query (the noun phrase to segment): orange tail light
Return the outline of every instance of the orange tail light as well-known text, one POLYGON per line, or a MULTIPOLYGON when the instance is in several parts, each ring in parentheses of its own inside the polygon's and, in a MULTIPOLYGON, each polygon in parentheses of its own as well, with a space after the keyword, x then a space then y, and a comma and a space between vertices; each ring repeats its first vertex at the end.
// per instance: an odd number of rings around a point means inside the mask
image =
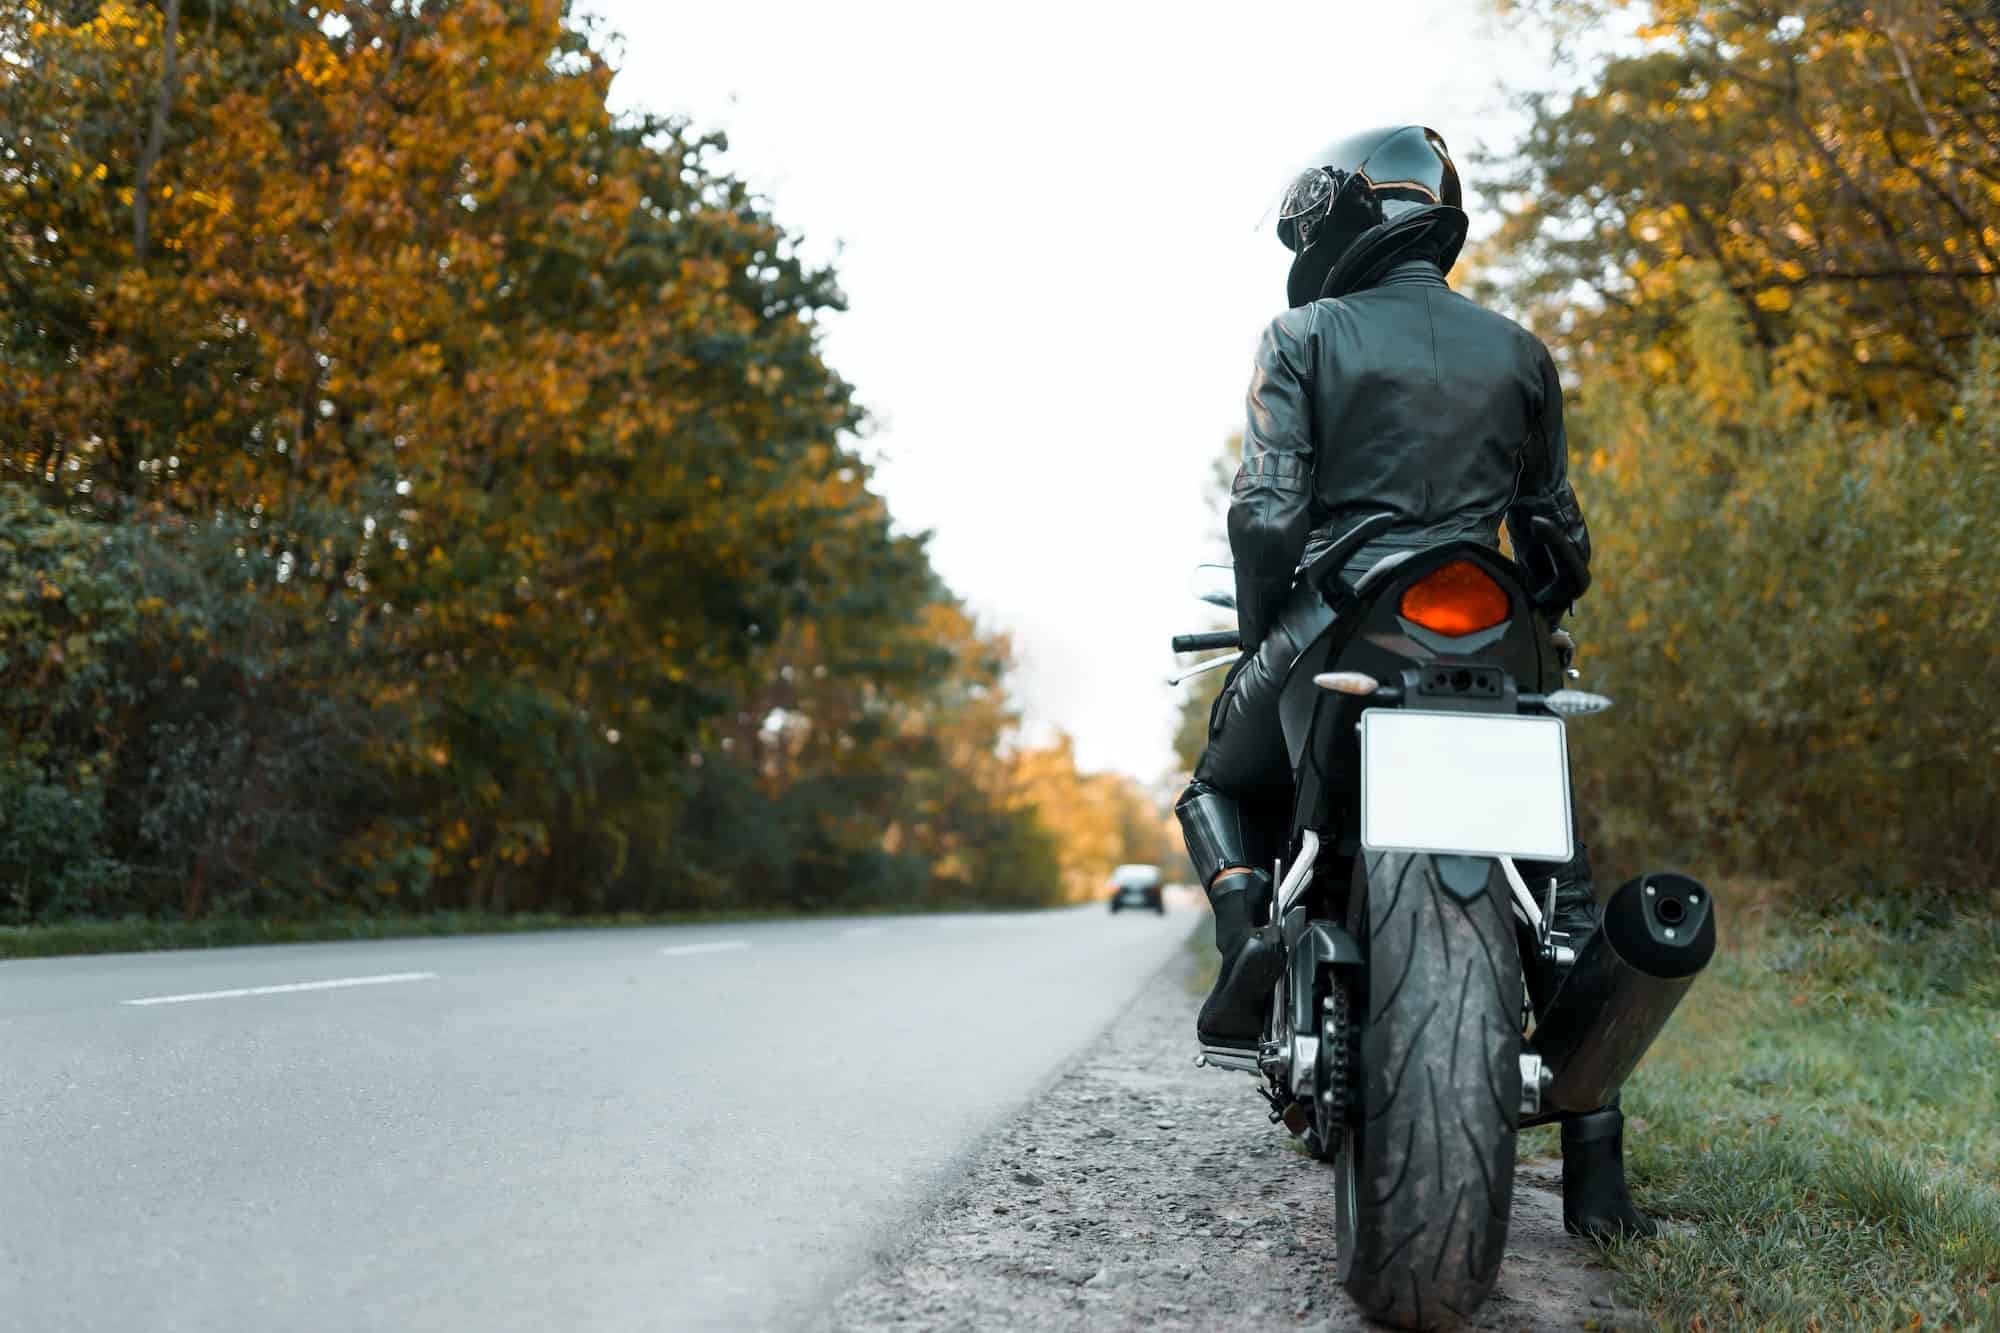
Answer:
POLYGON ((1510 615, 1510 600, 1505 589, 1481 568, 1468 560, 1456 560, 1438 569, 1404 592, 1398 609, 1405 619, 1441 634, 1453 636, 1467 635, 1502 624, 1510 615))

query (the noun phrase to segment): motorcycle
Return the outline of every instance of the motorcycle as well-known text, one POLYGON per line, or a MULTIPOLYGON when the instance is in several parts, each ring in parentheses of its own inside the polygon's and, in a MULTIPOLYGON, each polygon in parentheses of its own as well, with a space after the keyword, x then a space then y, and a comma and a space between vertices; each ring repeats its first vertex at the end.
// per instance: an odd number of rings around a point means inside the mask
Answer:
MULTIPOLYGON (((1610 706, 1606 697, 1570 687, 1574 642, 1555 622, 1590 582, 1582 556, 1553 523, 1532 523, 1543 553, 1534 572, 1479 542, 1457 541, 1384 558, 1350 583, 1345 567, 1394 518, 1376 514, 1333 542, 1300 572, 1328 601, 1333 621, 1296 659, 1280 696, 1280 716, 1295 776, 1291 831, 1260 938, 1285 960, 1256 1046, 1201 1046, 1197 1064, 1255 1075, 1270 1113, 1334 1170, 1338 1281, 1369 1317, 1401 1328, 1434 1328, 1471 1315, 1494 1287, 1505 1249, 1519 1129, 1606 1105, 1634 1069, 1715 950, 1716 917, 1711 893, 1688 876, 1657 872, 1628 881, 1604 902, 1600 929, 1578 950, 1554 927, 1555 879, 1539 896, 1522 867, 1542 876, 1575 854, 1566 725, 1610 706), (1538 1016, 1528 1001, 1526 965, 1556 979, 1538 1016)), ((1241 647, 1234 630, 1175 637, 1175 652, 1241 647)), ((1234 653, 1169 679, 1234 663, 1234 653)))

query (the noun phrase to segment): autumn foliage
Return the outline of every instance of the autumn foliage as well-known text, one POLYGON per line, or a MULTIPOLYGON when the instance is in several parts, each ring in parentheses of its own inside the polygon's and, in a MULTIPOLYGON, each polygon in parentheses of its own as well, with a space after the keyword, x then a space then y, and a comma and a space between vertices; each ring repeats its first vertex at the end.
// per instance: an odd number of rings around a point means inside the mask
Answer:
POLYGON ((1949 401, 1967 347, 1988 324, 2000 286, 2000 16, 1979 0, 1819 0, 1783 7, 1744 0, 1520 0, 1513 7, 1583 32, 1629 27, 1636 19, 1644 47, 1586 69, 1574 95, 1530 98, 1533 124, 1513 168, 1492 183, 1510 204, 1499 245, 1518 277, 1513 293, 1577 348, 1654 381, 1681 384, 1714 403, 1739 386, 1710 384, 1691 305, 1729 313, 1766 358, 1772 394, 1802 411, 1832 402, 1891 417, 1934 414, 1949 401))
POLYGON ((849 440, 860 419, 848 387, 820 357, 816 320, 842 302, 832 273, 801 261, 791 237, 716 159, 725 145, 674 120, 611 117, 604 102, 613 71, 563 3, 10 0, 0 6, 0 840, 6 915, 19 921, 104 912, 310 911, 435 906, 577 910, 705 905, 1040 901, 1061 895, 1075 835, 1047 821, 1014 744, 1005 642, 977 628, 931 571, 921 538, 897 534, 849 440))
POLYGON ((1738 0, 1558 1, 1517 7, 1584 27, 1641 16, 1644 46, 1591 67, 1575 96, 1536 101, 1529 139, 1495 184, 1512 208, 1490 258, 1508 297, 1564 350, 1574 470, 1596 541, 1596 583, 1578 612, 1586 684, 1617 697, 1618 708, 1574 731, 1586 811, 1615 867, 1663 858, 1695 869, 1772 876, 1820 903, 1922 886, 1990 895, 2000 851, 2000 349, 1989 340, 2000 271, 2000 17, 1970 0, 1865 5, 1833 0, 1777 8, 1738 0))

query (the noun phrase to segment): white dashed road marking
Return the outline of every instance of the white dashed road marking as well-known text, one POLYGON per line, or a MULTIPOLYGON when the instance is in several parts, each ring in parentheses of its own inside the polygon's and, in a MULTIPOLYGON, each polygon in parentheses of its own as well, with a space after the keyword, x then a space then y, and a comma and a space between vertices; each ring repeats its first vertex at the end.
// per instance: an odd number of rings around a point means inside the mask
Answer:
POLYGON ((669 956, 680 956, 702 954, 735 950, 749 947, 749 941, 738 939, 660 948, 660 953, 669 956))
POLYGON ((233 998, 392 984, 437 979, 439 974, 432 972, 416 972, 367 976, 214 991, 149 997, 122 1001, 124 1005, 145 1006, 233 998))

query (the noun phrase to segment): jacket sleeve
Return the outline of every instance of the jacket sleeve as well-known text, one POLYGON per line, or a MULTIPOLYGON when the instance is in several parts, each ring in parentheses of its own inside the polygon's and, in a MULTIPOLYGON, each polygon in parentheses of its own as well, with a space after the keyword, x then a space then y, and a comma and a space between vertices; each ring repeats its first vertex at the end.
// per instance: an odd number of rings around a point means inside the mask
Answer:
POLYGON ((1310 360, 1311 307, 1284 313, 1266 329, 1259 346, 1248 395, 1242 461, 1232 487, 1227 527, 1234 564, 1240 637, 1245 650, 1254 650, 1266 635, 1286 597, 1311 526, 1315 448, 1311 409, 1310 360))
POLYGON ((1577 547, 1587 565, 1592 555, 1588 529, 1577 498, 1567 476, 1567 443, 1563 417, 1562 391, 1556 368, 1546 348, 1537 342, 1535 348, 1539 379, 1540 406, 1535 426, 1526 442, 1518 487, 1505 517, 1515 551, 1532 560, 1540 545, 1531 534, 1529 523, 1535 516, 1552 520, 1577 547))

